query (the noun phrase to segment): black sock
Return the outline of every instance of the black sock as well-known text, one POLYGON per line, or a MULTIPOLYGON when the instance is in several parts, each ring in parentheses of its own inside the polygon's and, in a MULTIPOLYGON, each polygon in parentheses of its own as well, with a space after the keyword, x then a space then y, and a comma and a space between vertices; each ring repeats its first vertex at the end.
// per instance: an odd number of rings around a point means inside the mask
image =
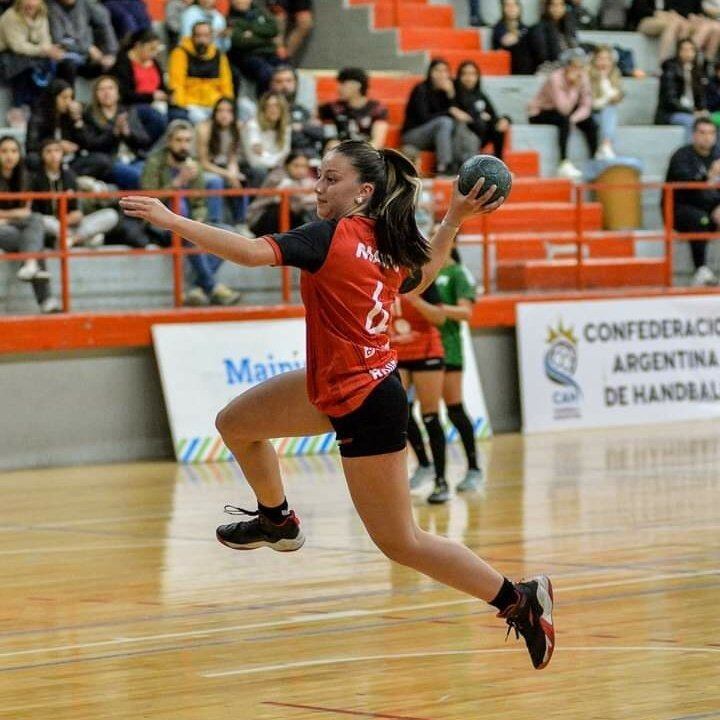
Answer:
POLYGON ((413 404, 409 405, 408 425, 407 438, 421 466, 426 467, 430 464, 420 430, 412 412, 413 404))
POLYGON ((446 442, 445 435, 439 419, 438 413, 429 413, 423 415, 423 420, 428 436, 437 478, 444 478, 446 458, 445 459, 446 442))
POLYGON ((458 431, 462 443, 467 457, 468 465, 469 469, 474 470, 478 469, 473 425, 462 403, 447 406, 448 416, 452 423, 458 431))
POLYGON ((504 577, 503 583, 497 595, 489 604, 497 608, 501 613, 510 606, 514 604, 518 601, 518 593, 511 581, 504 577))
POLYGON ((258 508, 259 512, 273 523, 278 525, 284 522, 288 514, 288 504, 285 498, 282 503, 275 507, 267 507, 258 502, 258 508))

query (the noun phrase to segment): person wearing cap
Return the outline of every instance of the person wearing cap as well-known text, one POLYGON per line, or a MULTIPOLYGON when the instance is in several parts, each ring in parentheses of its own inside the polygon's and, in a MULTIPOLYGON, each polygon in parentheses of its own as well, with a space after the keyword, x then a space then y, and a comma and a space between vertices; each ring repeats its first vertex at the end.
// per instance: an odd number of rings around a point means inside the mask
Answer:
POLYGON ((576 180, 582 178, 582 172, 570 162, 567 156, 567 146, 571 129, 576 126, 584 135, 592 158, 598 150, 598 127, 592 115, 592 95, 585 53, 578 48, 565 51, 560 58, 561 66, 550 74, 528 106, 529 123, 535 124, 555 125, 558 129, 558 142, 560 161, 558 176, 576 180))
POLYGON ((388 109, 378 101, 367 97, 369 78, 364 69, 356 67, 347 67, 340 70, 337 77, 339 99, 321 105, 319 109, 319 118, 325 124, 327 136, 335 136, 341 140, 367 140, 377 149, 382 149, 385 145, 388 128, 388 109))

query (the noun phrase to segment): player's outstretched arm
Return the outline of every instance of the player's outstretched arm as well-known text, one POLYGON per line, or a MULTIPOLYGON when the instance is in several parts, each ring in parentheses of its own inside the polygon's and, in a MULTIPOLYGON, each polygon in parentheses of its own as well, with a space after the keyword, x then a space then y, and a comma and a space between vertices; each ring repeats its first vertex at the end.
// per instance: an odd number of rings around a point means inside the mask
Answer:
POLYGON ((459 192, 457 178, 454 183, 450 207, 430 242, 430 261, 423 266, 421 283, 417 291, 421 292, 435 279, 440 271, 446 264, 454 242, 455 237, 462 223, 471 216, 477 214, 484 214, 492 212, 501 206, 505 199, 501 196, 491 203, 490 200, 497 189, 495 185, 491 185, 486 191, 481 192, 485 179, 480 177, 468 194, 464 195, 459 192))
POLYGON ((166 229, 176 233, 208 252, 235 263, 246 266, 262 266, 275 264, 276 260, 273 250, 266 241, 248 238, 234 232, 215 227, 183 217, 171 211, 159 199, 143 196, 128 196, 120 199, 120 206, 127 216, 141 219, 162 229, 166 229))

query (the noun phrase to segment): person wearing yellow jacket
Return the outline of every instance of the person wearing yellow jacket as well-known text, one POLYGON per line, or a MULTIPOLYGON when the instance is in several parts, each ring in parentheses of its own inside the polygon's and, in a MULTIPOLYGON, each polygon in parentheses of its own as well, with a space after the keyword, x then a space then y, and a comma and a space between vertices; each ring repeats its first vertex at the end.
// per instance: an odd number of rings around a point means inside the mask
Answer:
POLYGON ((212 29, 207 22, 198 22, 193 27, 191 36, 182 39, 180 43, 170 54, 168 68, 169 77, 168 86, 172 93, 172 107, 170 114, 176 117, 184 115, 194 124, 204 121, 210 117, 214 104, 222 97, 233 98, 233 85, 230 67, 226 56, 218 50, 212 42, 212 29))

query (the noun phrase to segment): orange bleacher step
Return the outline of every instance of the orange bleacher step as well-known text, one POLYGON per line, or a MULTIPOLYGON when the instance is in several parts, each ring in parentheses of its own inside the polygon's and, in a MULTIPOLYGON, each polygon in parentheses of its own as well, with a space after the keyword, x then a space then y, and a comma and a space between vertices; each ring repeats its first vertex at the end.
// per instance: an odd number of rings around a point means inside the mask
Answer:
POLYGON ((481 50, 480 35, 477 30, 463 30, 451 28, 403 27, 399 27, 399 44, 401 49, 406 52, 420 50, 426 50, 441 57, 447 48, 459 50, 477 51, 481 50))
MULTIPOLYGON (((571 184, 569 180, 558 178, 537 178, 515 177, 513 187, 507 202, 571 202, 571 184)), ((449 206, 452 190, 452 181, 444 178, 435 180, 433 187, 436 209, 443 211, 449 206)))
MULTIPOLYGON (((577 250, 574 233, 561 233, 542 238, 530 233, 514 233, 500 235, 493 244, 496 261, 546 260, 551 259, 575 259, 577 250)), ((625 233, 617 234, 588 232, 584 234, 583 249, 583 257, 596 258, 633 258, 635 253, 635 245, 633 235, 625 233)))
POLYGON ((481 51, 465 50, 445 49, 430 52, 431 58, 437 57, 441 57, 448 62, 454 75, 462 62, 471 60, 477 63, 480 68, 483 75, 510 75, 510 54, 503 50, 491 51, 481 51))
MULTIPOLYGON (((371 74, 368 92, 368 97, 379 100, 384 103, 399 101, 406 103, 412 90, 417 83, 421 82, 425 78, 415 75, 402 75, 396 76, 371 74)), ((317 103, 322 103, 337 99, 337 87, 336 74, 315 74, 317 103)))
MULTIPOLYGON (((481 233, 485 222, 488 232, 498 233, 525 232, 562 232, 575 230, 575 206, 571 203, 534 203, 509 203, 487 216, 474 216, 463 224, 463 233, 481 233)), ((598 203, 586 203, 582 210, 582 225, 585 230, 599 230, 602 226, 602 206, 598 203)))
POLYGON ((419 27, 450 28, 454 27, 454 12, 452 7, 427 5, 420 3, 414 2, 401 5, 397 10, 390 4, 384 3, 376 3, 374 9, 374 28, 379 29, 385 29, 395 27, 419 27))
POLYGON ((595 288, 643 287, 662 285, 665 281, 666 266, 664 260, 640 258, 626 258, 612 259, 586 259, 578 270, 576 260, 538 260, 498 263, 496 270, 496 283, 498 291, 513 291, 563 289, 572 289, 580 286, 588 289, 595 288))

